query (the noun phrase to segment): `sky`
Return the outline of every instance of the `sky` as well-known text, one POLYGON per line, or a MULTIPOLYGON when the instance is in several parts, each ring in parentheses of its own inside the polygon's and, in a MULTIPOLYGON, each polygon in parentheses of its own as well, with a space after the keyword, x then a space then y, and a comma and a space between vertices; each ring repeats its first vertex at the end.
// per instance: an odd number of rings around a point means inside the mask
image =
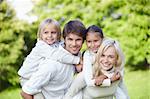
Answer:
POLYGON ((16 15, 19 19, 28 21, 29 23, 33 23, 32 22, 37 20, 37 16, 31 16, 27 15, 28 12, 32 10, 33 6, 34 6, 31 0, 7 0, 11 5, 12 3, 12 7, 13 6, 15 10, 17 15, 16 15))

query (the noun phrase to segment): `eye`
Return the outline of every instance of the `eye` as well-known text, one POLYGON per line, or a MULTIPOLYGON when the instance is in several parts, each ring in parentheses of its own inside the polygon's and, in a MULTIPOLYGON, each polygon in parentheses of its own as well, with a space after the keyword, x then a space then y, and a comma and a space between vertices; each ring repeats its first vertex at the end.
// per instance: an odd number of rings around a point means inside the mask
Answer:
POLYGON ((83 39, 80 38, 75 41, 81 41, 83 39))
POLYGON ((103 55, 102 53, 101 57, 105 57, 104 53, 103 55))
POLYGON ((91 43, 91 41, 87 41, 87 43, 91 43))
POLYGON ((98 42, 98 40, 94 40, 94 42, 98 42))
POLYGON ((112 55, 107 56, 112 59, 115 57, 112 55))
POLYGON ((48 34, 48 31, 44 31, 44 34, 48 34))
POLYGON ((68 40, 72 41, 73 39, 72 38, 68 38, 68 40))
POLYGON ((50 32, 53 34, 57 34, 57 32, 50 32))

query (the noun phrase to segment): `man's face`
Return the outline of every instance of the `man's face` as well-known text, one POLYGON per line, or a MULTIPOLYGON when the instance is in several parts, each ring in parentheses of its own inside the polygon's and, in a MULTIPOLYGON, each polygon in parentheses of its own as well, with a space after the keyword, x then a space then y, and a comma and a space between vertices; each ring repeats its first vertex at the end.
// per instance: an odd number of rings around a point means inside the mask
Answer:
POLYGON ((77 55, 81 48, 83 43, 83 38, 75 34, 70 33, 70 34, 67 35, 65 39, 65 49, 71 53, 72 54, 77 55))

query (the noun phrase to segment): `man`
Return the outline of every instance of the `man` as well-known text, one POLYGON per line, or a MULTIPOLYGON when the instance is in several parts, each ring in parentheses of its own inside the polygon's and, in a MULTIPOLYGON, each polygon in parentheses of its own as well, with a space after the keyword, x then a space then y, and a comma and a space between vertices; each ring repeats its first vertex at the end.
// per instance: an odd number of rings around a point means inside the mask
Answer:
MULTIPOLYGON (((62 63, 49 59, 45 59, 44 61, 40 63, 39 69, 27 83, 23 86, 21 95, 22 95, 24 99, 33 99, 33 95, 37 93, 42 92, 45 98, 46 99, 62 99, 67 90, 72 82, 74 73, 74 66, 70 64, 66 64, 62 63)), ((78 55, 83 43, 85 36, 86 29, 85 27, 80 21, 76 20, 71 20, 73 21, 69 21, 65 26, 63 32, 64 44, 64 48, 62 47, 59 48, 63 50, 67 52, 68 52, 68 54, 78 55)))

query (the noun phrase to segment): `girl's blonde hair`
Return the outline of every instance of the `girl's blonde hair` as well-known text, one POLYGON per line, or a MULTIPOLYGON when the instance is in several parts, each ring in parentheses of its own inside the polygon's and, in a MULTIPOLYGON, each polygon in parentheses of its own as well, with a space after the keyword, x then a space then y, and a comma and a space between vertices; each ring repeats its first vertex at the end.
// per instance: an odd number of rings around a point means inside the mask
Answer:
POLYGON ((120 68, 118 69, 122 69, 122 68, 124 65, 124 61, 125 61, 123 52, 122 51, 118 41, 110 39, 111 38, 105 38, 102 42, 102 43, 99 49, 98 48, 98 52, 97 52, 95 61, 93 65, 93 76, 96 77, 102 74, 101 69, 101 67, 99 61, 101 57, 101 56, 104 52, 105 50, 106 52, 106 48, 107 50, 110 46, 114 46, 116 50, 117 56, 117 61, 115 65, 115 67, 120 68))
POLYGON ((56 25, 55 26, 58 32, 58 38, 57 36, 58 42, 60 40, 61 36, 61 30, 60 25, 56 20, 49 18, 46 19, 40 23, 37 34, 37 39, 41 39, 41 34, 44 29, 50 24, 56 25))

